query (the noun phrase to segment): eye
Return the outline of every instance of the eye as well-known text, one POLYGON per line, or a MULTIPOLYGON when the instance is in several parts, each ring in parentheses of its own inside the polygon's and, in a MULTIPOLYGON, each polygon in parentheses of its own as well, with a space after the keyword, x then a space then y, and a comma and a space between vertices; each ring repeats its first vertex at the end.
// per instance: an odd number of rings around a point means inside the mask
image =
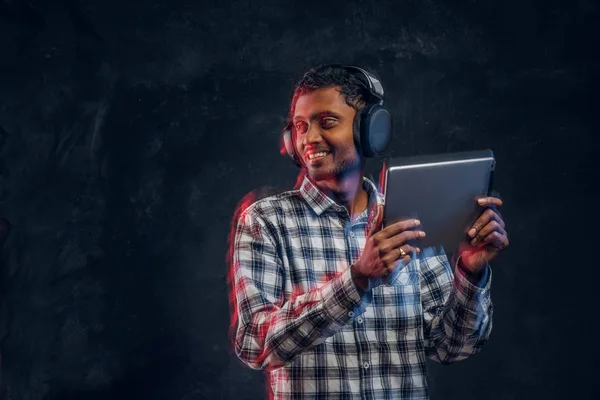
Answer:
POLYGON ((321 120, 321 123, 322 127, 326 128, 330 128, 333 127, 336 122, 337 122, 335 118, 325 118, 321 120))
POLYGON ((307 123, 306 125, 304 122, 299 122, 295 124, 294 127, 296 131, 296 133, 301 134, 302 134, 305 132, 307 123))

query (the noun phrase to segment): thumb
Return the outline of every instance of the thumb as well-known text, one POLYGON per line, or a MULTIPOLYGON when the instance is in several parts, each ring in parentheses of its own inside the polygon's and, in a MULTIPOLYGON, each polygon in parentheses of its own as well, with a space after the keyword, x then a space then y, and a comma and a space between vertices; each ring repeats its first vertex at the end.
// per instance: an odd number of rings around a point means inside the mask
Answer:
POLYGON ((367 223, 367 230, 366 235, 371 236, 381 230, 383 222, 383 204, 378 204, 371 209, 367 223))

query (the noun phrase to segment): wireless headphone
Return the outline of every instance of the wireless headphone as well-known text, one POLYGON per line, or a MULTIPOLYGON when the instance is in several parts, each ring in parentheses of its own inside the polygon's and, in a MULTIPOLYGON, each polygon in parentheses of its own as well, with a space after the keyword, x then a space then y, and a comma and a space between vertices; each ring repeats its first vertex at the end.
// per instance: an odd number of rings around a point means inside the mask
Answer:
MULTIPOLYGON (((374 100, 367 99, 367 104, 363 110, 355 115, 353 128, 354 140, 357 147, 365 157, 375 157, 383 155, 388 148, 392 138, 392 121, 390 113, 383 107, 383 100, 384 90, 379 80, 372 74, 359 67, 352 66, 330 65, 343 68, 354 76, 368 89, 374 100)), ((282 154, 285 152, 299 167, 303 166, 301 159, 296 152, 296 148, 293 137, 293 122, 289 122, 282 132, 282 139, 283 143, 282 154)))

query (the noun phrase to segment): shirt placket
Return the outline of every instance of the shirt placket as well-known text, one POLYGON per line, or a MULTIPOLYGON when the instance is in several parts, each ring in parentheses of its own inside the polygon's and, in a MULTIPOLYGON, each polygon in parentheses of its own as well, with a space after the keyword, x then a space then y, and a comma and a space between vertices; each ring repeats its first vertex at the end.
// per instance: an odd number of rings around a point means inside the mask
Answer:
MULTIPOLYGON (((366 399, 372 398, 368 393, 371 393, 369 384, 372 380, 372 366, 366 330, 366 326, 365 321, 362 315, 353 316, 353 331, 357 348, 357 356, 359 364, 360 376, 361 398, 366 399)), ((343 220, 348 260, 348 265, 356 262, 360 257, 365 241, 365 221, 360 218, 353 223, 351 223, 346 210, 343 220)))

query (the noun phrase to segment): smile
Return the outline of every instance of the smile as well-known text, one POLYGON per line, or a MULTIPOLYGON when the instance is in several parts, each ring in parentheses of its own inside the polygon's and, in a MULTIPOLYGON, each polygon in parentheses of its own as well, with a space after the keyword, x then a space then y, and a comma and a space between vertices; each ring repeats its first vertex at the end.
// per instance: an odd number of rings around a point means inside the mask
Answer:
POLYGON ((326 152, 319 152, 317 153, 312 153, 308 155, 309 160, 313 160, 318 159, 324 157, 330 153, 326 152))

